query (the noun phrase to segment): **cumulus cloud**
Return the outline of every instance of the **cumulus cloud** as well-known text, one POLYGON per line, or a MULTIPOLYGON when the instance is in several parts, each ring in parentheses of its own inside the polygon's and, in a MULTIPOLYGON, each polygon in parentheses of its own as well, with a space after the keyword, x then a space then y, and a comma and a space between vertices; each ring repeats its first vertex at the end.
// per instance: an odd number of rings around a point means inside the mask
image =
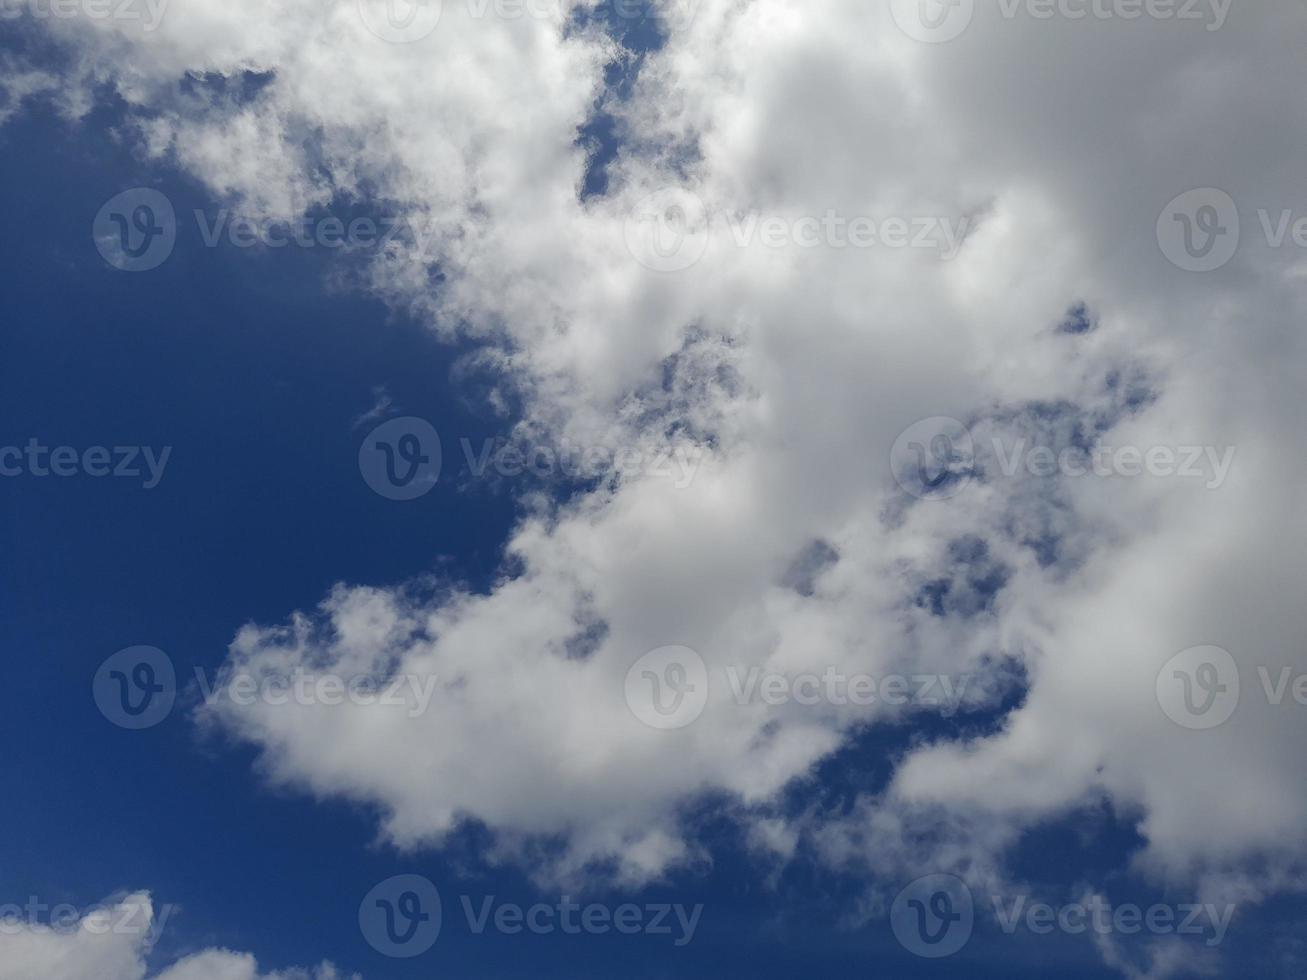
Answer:
POLYGON ((425 712, 215 701, 201 719, 258 746, 271 779, 380 806, 386 838, 403 847, 437 843, 464 819, 488 824, 502 849, 544 875, 579 876, 600 868, 637 882, 709 856, 678 819, 693 800, 723 794, 772 853, 792 853, 801 833, 833 864, 1002 875, 1002 853, 1025 828, 1107 801, 1146 838, 1137 870, 1207 891, 1249 897, 1296 885, 1307 799, 1297 754, 1307 714, 1257 698, 1257 668, 1303 670, 1304 615, 1291 590, 1303 578, 1302 249, 1269 246, 1256 218, 1302 201, 1302 8, 1242 4, 1221 21, 1035 17, 1022 5, 979 5, 966 31, 944 45, 909 38, 886 5, 846 0, 708 0, 642 62, 629 99, 604 93, 604 67, 626 57, 598 26, 566 16, 480 19, 456 2, 422 41, 388 45, 365 27, 355 4, 188 2, 148 35, 81 21, 54 24, 81 79, 111 80, 133 107, 142 141, 253 214, 287 216, 341 196, 385 199, 434 230, 429 252, 399 242, 371 268, 371 287, 444 333, 477 339, 533 438, 705 455, 689 488, 634 473, 526 506, 491 592, 340 587, 314 613, 242 630, 231 648, 230 673, 434 677, 435 698, 425 712), (986 680, 967 710, 995 709, 1017 683, 1024 696, 987 734, 918 745, 899 762, 891 786, 838 819, 779 816, 775 800, 867 726, 906 719, 890 705, 733 704, 724 672, 732 665, 772 670, 967 675, 986 680), (1235 462, 1218 484, 1171 475, 1007 473, 993 447, 1022 441, 1052 449, 1235 447, 1235 462), (1199 733, 1175 724, 1157 704, 1156 677, 1175 654, 1203 643, 1228 648, 1250 693, 1228 725, 1199 733), (1211 185, 1228 191, 1244 214, 1244 244, 1225 268, 1201 276, 1176 268, 1158 247, 1157 218, 1180 192, 1211 185), (623 699, 625 674, 645 652, 676 643, 700 652, 711 683, 703 717, 674 733, 644 726, 623 699), (914 499, 894 483, 890 450, 909 425, 940 415, 962 420, 978 442, 977 472, 949 499, 914 499), (784 233, 830 218, 917 221, 954 232, 951 249, 802 243, 784 233), (676 270, 629 247, 633 218, 657 192, 673 194, 698 259, 676 270), (589 158, 577 135, 601 99, 624 137, 605 195, 582 196, 589 158), (179 81, 248 72, 266 80, 243 98, 179 81), (771 219, 781 238, 747 232, 751 218, 771 219))
POLYGON ((159 922, 150 894, 144 892, 127 895, 84 915, 74 923, 55 926, 6 918, 0 928, 0 980, 144 980, 148 976, 154 980, 352 980, 327 963, 311 970, 292 970, 285 972, 261 972, 253 955, 214 949, 188 956, 161 970, 147 970, 147 960, 159 922))

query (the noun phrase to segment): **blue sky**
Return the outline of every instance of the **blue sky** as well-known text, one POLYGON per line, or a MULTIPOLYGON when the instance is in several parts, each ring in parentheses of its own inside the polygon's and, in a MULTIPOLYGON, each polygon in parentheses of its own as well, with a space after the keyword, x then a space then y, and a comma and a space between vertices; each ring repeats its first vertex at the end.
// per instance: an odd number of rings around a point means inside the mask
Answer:
MULTIPOLYGON (((431 307, 397 303, 367 285, 372 251, 205 247, 193 214, 212 220, 230 205, 202 164, 141 152, 139 120, 186 109, 129 104, 105 85, 83 119, 62 119, 49 93, 26 100, 0 128, 0 265, 5 271, 0 445, 172 447, 160 481, 24 475, 0 478, 0 649, 8 666, 0 704, 5 801, 0 848, 0 906, 29 899, 87 907, 131 890, 176 907, 148 960, 151 978, 175 961, 213 947, 254 953, 263 971, 328 962, 372 980, 437 977, 866 977, 1198 976, 1197 967, 1148 973, 1153 937, 1113 936, 1115 964, 1084 935, 1005 933, 992 914, 989 892, 1062 906, 1097 891, 1119 904, 1178 906, 1198 900, 1194 882, 1148 871, 1147 806, 1106 781, 1025 816, 986 821, 958 802, 955 823, 921 824, 927 863, 852 845, 839 860, 825 847, 888 792, 903 761, 923 748, 995 738, 1033 697, 1031 673, 1006 674, 1002 694, 951 718, 922 713, 837 726, 841 736, 761 802, 708 775, 690 793, 674 794, 667 819, 696 854, 640 881, 600 872, 558 882, 546 870, 585 824, 575 812, 517 853, 497 846, 516 818, 482 819, 470 790, 464 820, 441 842, 406 848, 383 829, 391 797, 338 783, 308 762, 281 786, 268 773, 288 763, 238 722, 203 723, 193 676, 219 677, 242 627, 285 623, 294 610, 313 610, 337 585, 409 592, 432 615, 450 597, 500 595, 539 555, 505 554, 526 521, 601 495, 594 484, 471 476, 459 445, 506 439, 583 401, 565 397, 543 412, 545 383, 503 384, 534 352, 528 331, 508 342, 433 331, 431 307), (693 939, 680 947, 666 935, 474 935, 459 897, 532 905, 566 895, 584 904, 703 907, 693 939), (971 882, 980 914, 966 948, 942 961, 913 955, 891 928, 889 903, 918 875, 974 871, 992 857, 1003 876, 971 882), (117 728, 96 708, 91 680, 109 655, 140 644, 165 650, 182 681, 177 709, 145 732, 117 728), (104 262, 90 231, 98 210, 121 190, 144 187, 164 193, 179 215, 177 248, 158 269, 127 274, 104 262), (430 420, 442 435, 445 465, 433 491, 400 503, 372 491, 359 472, 359 447, 379 420, 411 416, 430 420), (359 904, 379 882, 410 873, 434 881, 443 897, 444 927, 432 950, 411 960, 382 956, 358 926, 359 904), (756 820, 802 828, 786 860, 755 847, 756 820), (962 842, 993 853, 955 864, 962 842)), ((894 621, 984 635, 1036 573, 1062 583, 1079 571, 1087 527, 1065 516, 1084 501, 1023 488, 1001 514, 940 523, 938 563, 900 564, 894 621)), ((1076 329, 1041 323, 1029 349, 1068 365, 1065 397, 1017 383, 1001 398, 974 400, 973 432, 991 423, 1056 433, 1088 418, 1105 432, 1147 414, 1164 387, 1131 389, 1121 378, 1155 378, 1124 348, 1104 353, 1082 288, 1094 278, 1068 275, 1048 309, 1071 309, 1076 329)), ((625 116, 658 37, 644 26, 617 35, 628 47, 603 73, 598 101, 574 138, 590 152, 578 198, 604 201, 642 147, 625 116)), ((1239 906, 1217 952, 1216 976, 1283 976, 1304 954, 1296 932, 1304 901, 1271 889, 1239 906)), ((703 444, 725 454, 734 431, 669 378, 755 339, 742 333, 708 353, 688 338, 613 406, 664 434, 720 425, 703 444)), ((311 208, 310 215, 388 215, 395 200, 367 188, 311 208)), ((58 66, 65 55, 25 29, 6 38, 2 52, 37 68, 58 66)), ((264 81, 235 72, 224 85, 229 106, 258 101, 264 81)), ((453 260, 431 264, 426 288, 445 296, 460 273, 453 260)), ((795 177, 780 163, 739 170, 762 189, 795 177)), ((888 525, 912 526, 917 501, 869 508, 888 525)), ((691 139, 659 148, 673 172, 701 154, 691 139)), ((733 399, 750 364, 708 372, 733 399)), ((377 768, 424 747, 412 741, 373 749, 377 768)), ((619 604, 599 612, 587 641, 602 649, 619 604)), ((1253 880, 1281 859, 1270 850, 1235 866, 1253 880)), ((856 547, 842 540, 817 562, 818 578, 856 547)), ((690 614, 664 629, 669 644, 699 628, 690 614)), ((731 297, 704 302, 697 330, 735 302, 731 297)), ((822 359, 792 354, 793 375, 810 379, 822 359)), ((581 390, 605 388, 610 376, 583 366, 581 390)), ((637 754, 627 779, 660 779, 637 754)), ((471 728, 462 755, 482 757, 471 728)), ((1103 303, 1109 320, 1130 288, 1103 303)), ((1013 652, 986 648, 988 666, 1013 652)), ((614 353, 611 377, 630 367, 614 353)))

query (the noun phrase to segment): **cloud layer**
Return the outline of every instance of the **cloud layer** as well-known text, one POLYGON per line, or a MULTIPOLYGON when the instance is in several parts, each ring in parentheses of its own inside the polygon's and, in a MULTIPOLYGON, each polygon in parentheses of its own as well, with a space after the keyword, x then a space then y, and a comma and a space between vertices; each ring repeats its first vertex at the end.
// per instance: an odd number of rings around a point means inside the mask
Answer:
MULTIPOLYGON (((629 98, 605 90, 605 67, 630 58, 599 28, 564 14, 501 18, 450 2, 430 35, 405 45, 379 39, 355 3, 175 3, 153 33, 82 20, 45 24, 67 47, 75 80, 110 80, 130 105, 146 152, 172 159, 252 215, 286 217, 341 199, 386 201, 434 231, 429 251, 398 243, 370 268, 370 287, 444 334, 476 340, 505 395, 522 403, 524 439, 705 454, 688 488, 643 472, 526 503, 498 584, 487 594, 340 586, 315 613, 241 631, 231 649, 231 672, 436 677, 436 697, 424 713, 217 701, 201 719, 259 747, 270 779, 380 806, 385 836, 400 847, 437 843, 464 819, 488 824, 502 849, 546 877, 606 872, 639 882, 708 856, 678 818, 692 802, 713 795, 783 855, 807 838, 835 865, 1002 875, 1002 853, 1025 828, 1107 802, 1147 840, 1137 868, 1161 880, 1246 898, 1299 885, 1307 796, 1298 755, 1307 714, 1259 694, 1258 671, 1304 670, 1302 491, 1303 249, 1272 244, 1260 218, 1302 204, 1304 11, 1291 5, 1242 5, 1202 20, 1036 16, 1023 4, 980 7, 958 37, 939 45, 910 38, 889 6, 846 0, 706 0, 642 61, 629 98), (839 816, 781 813, 777 798, 863 730, 931 706, 734 704, 726 668, 980 677, 969 711, 995 710, 1017 682, 1024 695, 988 736, 920 744, 900 760, 890 787, 839 816), (1028 446, 1236 449, 1223 477, 1007 473, 998 452, 1028 446), (1228 724, 1205 732, 1179 726, 1158 706, 1157 675, 1177 653, 1207 643, 1231 651, 1246 695, 1228 724), (1243 244, 1227 265, 1206 275, 1181 271, 1158 246, 1158 217, 1182 191, 1223 188, 1241 208, 1243 244), (626 673, 647 652, 676 643, 698 651, 710 677, 708 705, 695 724, 667 733, 641 723, 623 697, 626 673), (976 441, 980 472, 948 499, 917 499, 895 483, 891 451, 905 429, 934 416, 961 419, 976 441), (589 158, 577 135, 599 105, 618 118, 623 142, 604 195, 582 196, 589 158), (641 236, 672 207, 690 235, 660 250, 641 236), (897 247, 894 222, 958 234, 897 247), (254 72, 263 82, 239 97, 213 81, 254 72), (874 245, 849 243, 854 218, 878 232, 874 245)), ((88 100, 74 81, 62 95, 74 109, 88 100)))

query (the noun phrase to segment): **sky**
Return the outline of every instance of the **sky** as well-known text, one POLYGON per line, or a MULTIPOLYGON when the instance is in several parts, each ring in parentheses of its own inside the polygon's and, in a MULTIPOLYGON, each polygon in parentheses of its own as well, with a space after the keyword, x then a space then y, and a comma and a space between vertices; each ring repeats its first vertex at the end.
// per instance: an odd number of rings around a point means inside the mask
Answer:
POLYGON ((1301 975, 1307 818, 1304 575, 1303 311, 1307 240, 1301 8, 1225 0, 1177 3, 894 0, 436 1, 72 0, 0 3, 0 269, 0 648, 7 668, 0 692, 0 980, 309 980, 554 977, 1270 977, 1301 975))

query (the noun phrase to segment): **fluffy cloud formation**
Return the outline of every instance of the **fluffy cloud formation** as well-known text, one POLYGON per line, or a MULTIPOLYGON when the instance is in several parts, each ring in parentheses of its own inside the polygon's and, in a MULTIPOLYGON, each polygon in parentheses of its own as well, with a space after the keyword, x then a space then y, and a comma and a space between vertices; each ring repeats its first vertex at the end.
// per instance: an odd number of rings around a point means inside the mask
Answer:
POLYGON ((379 805, 388 839, 403 847, 437 842, 463 819, 481 820, 541 874, 569 877, 602 867, 639 882, 703 856, 678 819, 694 800, 721 793, 782 854, 803 836, 836 865, 873 861, 882 875, 941 870, 1001 876, 1003 852, 1026 828, 1106 801, 1148 841, 1137 867, 1156 878, 1243 899, 1299 885, 1307 796, 1298 756, 1307 714, 1261 695, 1258 670, 1307 669, 1301 604, 1304 461, 1300 400, 1304 251, 1271 245, 1257 211, 1276 216, 1302 202, 1301 7, 1241 4, 1221 21, 1036 17, 1022 4, 980 5, 963 34, 941 45, 909 38, 886 5, 847 0, 706 0, 642 63, 629 100, 603 94, 605 65, 627 58, 601 29, 563 15, 501 19, 449 2, 435 31, 414 44, 387 44, 367 29, 355 4, 189 1, 148 34, 80 21, 49 25, 67 42, 80 79, 111 79, 135 109, 142 140, 254 214, 288 216, 335 198, 367 195, 402 208, 435 231, 431 253, 397 245, 371 269, 373 288, 444 332, 478 338, 504 389, 521 398, 527 438, 705 454, 691 487, 632 473, 529 507, 511 539, 503 578, 489 594, 339 588, 314 615, 241 631, 230 653, 232 673, 436 677, 426 712, 217 701, 202 718, 258 746, 274 780, 379 805), (968 710, 994 708, 1020 682, 1021 702, 984 736, 918 745, 901 760, 890 787, 840 817, 778 814, 776 797, 869 725, 905 719, 890 705, 734 703, 727 670, 979 676, 968 710), (1006 473, 1001 453, 1021 441, 1049 447, 1236 448, 1224 477, 1006 473), (908 426, 938 415, 964 420, 977 443, 981 473, 949 500, 915 500, 894 483, 890 449, 908 426), (1174 655, 1206 643, 1233 654, 1247 695, 1232 720, 1211 732, 1183 729, 1158 708, 1156 678, 1174 655), (1158 215, 1182 191, 1222 187, 1241 207, 1244 245, 1220 271, 1182 272, 1158 249, 1158 215), (712 682, 703 717, 678 732, 655 731, 632 715, 622 691, 640 655, 672 643, 698 650, 712 682), (677 271, 630 239, 651 194, 671 193, 701 258, 677 271), (840 245, 822 223, 831 215, 953 230, 951 249, 840 245), (601 98, 620 121, 623 143, 605 195, 582 196, 588 155, 576 137, 601 98), (178 80, 261 72, 265 83, 243 98, 178 80), (748 233, 750 218, 772 219, 780 238, 748 233))
MULTIPOLYGON (((149 893, 135 893, 86 914, 75 925, 58 927, 5 920, 0 931, 0 980, 146 980, 147 959, 157 919, 149 893)), ((163 970, 148 973, 152 980, 350 980, 328 964, 309 970, 261 973, 253 956, 222 950, 209 950, 185 957, 163 970)))

